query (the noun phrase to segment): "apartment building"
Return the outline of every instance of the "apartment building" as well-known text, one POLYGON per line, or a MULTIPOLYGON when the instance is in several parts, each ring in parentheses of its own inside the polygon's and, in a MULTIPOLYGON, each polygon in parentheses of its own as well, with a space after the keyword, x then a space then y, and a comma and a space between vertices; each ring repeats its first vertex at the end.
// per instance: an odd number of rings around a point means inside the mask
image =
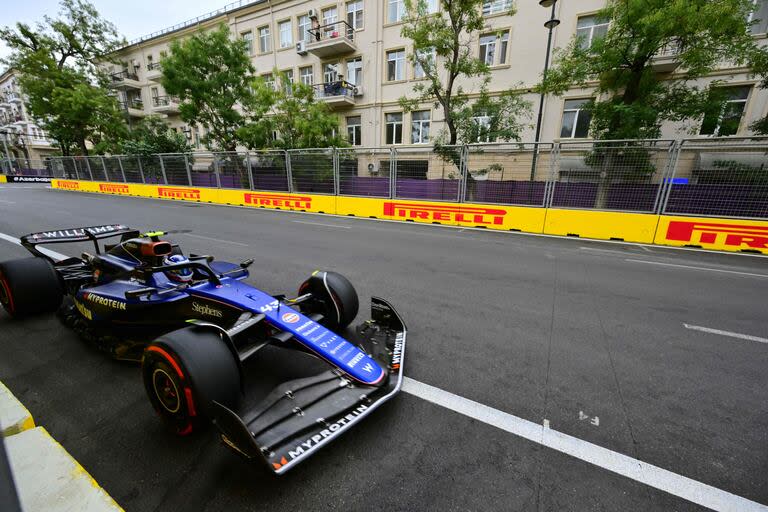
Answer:
MULTIPOLYGON (((243 1, 134 41, 119 51, 118 58, 123 64, 112 68, 112 84, 131 123, 151 114, 165 114, 173 127, 184 131, 193 143, 199 145, 200 128, 187 128, 179 118, 178 100, 165 94, 160 83, 162 60, 172 40, 227 23, 233 36, 247 41, 249 53, 258 73, 269 78, 274 68, 296 81, 314 86, 318 97, 337 113, 351 144, 360 146, 429 145, 444 124, 442 110, 432 102, 411 113, 402 112, 397 99, 412 92, 413 85, 422 79, 422 71, 407 59, 413 51, 412 41, 401 36, 404 0, 261 0, 253 2, 243 1)), ((548 36, 544 25, 551 13, 534 1, 517 2, 517 15, 507 16, 513 0, 487 0, 483 7, 485 28, 472 36, 473 51, 491 67, 491 93, 513 88, 520 90, 535 107, 523 140, 533 142, 535 113, 539 98, 531 90, 541 78, 548 36)), ((663 137, 747 135, 750 124, 768 113, 768 92, 757 88, 757 81, 745 68, 722 68, 703 81, 726 80, 732 97, 721 117, 663 126, 663 137)), ((594 92, 586 89, 569 91, 564 97, 546 97, 542 120, 541 141, 589 139, 589 117, 582 107, 594 92)), ((595 16, 605 0, 561 0, 557 5, 560 24, 554 31, 554 48, 566 46, 576 34, 583 36, 583 44, 589 44, 609 27, 607 22, 595 16)), ((760 22, 753 27, 755 37, 765 41, 768 24, 768 0, 756 0, 760 22)), ((655 71, 673 77, 679 65, 673 54, 659 55, 654 62, 655 71)), ((479 83, 462 83, 465 90, 477 92, 479 83)), ((431 10, 439 10, 439 0, 428 0, 431 10)))
POLYGON ((0 75, 0 158, 25 158, 31 160, 41 160, 46 156, 53 154, 57 149, 54 144, 47 136, 44 130, 39 127, 27 114, 22 95, 16 81, 16 72, 12 69, 8 69, 0 75))

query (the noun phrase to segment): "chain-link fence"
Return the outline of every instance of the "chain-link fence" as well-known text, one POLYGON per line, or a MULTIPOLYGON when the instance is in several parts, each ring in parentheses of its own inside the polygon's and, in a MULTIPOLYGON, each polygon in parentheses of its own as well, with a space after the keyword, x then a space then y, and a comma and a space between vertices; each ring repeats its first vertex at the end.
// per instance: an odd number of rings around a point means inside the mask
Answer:
POLYGON ((727 217, 768 218, 768 139, 729 139, 685 140, 681 142, 676 164, 671 175, 663 209, 664 213, 727 217))
POLYGON ((570 141, 543 144, 517 143, 476 144, 467 146, 362 148, 356 147, 225 153, 200 153, 134 156, 53 157, 37 162, 14 159, 1 160, 6 174, 27 173, 74 179, 225 188, 453 202, 468 202, 558 208, 753 218, 768 218, 768 138, 602 141, 570 141))

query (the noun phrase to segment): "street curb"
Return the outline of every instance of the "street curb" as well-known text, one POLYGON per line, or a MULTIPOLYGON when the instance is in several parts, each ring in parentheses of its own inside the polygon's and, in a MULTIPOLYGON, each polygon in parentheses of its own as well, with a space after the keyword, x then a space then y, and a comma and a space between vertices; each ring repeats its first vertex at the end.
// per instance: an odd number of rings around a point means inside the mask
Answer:
POLYGON ((6 438, 36 427, 31 414, 26 408, 11 392, 1 381, 0 384, 0 428, 2 428, 2 437, 6 438))

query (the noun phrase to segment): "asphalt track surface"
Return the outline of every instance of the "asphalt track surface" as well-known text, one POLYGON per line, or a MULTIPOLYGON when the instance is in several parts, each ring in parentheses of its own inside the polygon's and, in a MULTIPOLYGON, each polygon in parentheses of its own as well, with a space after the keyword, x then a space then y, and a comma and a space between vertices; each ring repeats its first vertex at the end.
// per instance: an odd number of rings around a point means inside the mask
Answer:
MULTIPOLYGON (((389 299, 409 323, 406 374, 412 380, 554 430, 760 504, 768 504, 768 258, 731 255, 304 214, 64 192, 37 186, 0 186, 0 233, 17 237, 32 231, 119 222, 143 229, 193 229, 193 233, 175 237, 188 252, 210 253, 225 261, 255 258, 250 282, 268 291, 290 293, 315 268, 340 271, 349 277, 360 293, 362 318, 373 294, 389 299)), ((15 322, 0 311, 0 379, 127 511, 195 510, 700 510, 700 505, 548 447, 405 392, 380 409, 346 435, 283 477, 274 477, 223 448, 213 432, 179 440, 166 434, 149 406, 135 366, 108 360, 58 324, 53 315, 15 322)), ((0 239, 0 260, 26 256, 24 249, 0 239)), ((75 255, 77 248, 57 247, 59 251, 75 255)))

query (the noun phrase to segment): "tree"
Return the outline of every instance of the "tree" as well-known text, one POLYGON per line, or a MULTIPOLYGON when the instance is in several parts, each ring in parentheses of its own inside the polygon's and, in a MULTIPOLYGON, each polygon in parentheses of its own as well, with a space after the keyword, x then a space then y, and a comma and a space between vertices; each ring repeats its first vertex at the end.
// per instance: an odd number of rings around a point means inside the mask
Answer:
POLYGON ((705 114, 720 111, 725 100, 721 88, 724 82, 718 79, 706 85, 695 82, 713 71, 722 63, 727 62, 736 66, 748 64, 756 55, 765 53, 750 34, 748 17, 755 7, 753 0, 610 0, 607 6, 596 15, 598 19, 611 21, 605 36, 590 41, 578 36, 562 51, 557 52, 555 64, 539 86, 541 92, 559 95, 575 87, 590 87, 596 80, 595 99, 587 108, 592 114, 591 132, 599 139, 659 138, 661 122, 699 119, 705 114), (659 72, 654 66, 662 57, 680 64, 672 75, 668 72, 659 72))
POLYGON ((483 139, 519 140, 523 127, 518 118, 530 111, 530 104, 510 90, 493 97, 488 91, 490 67, 474 53, 473 36, 485 26, 482 14, 483 0, 441 0, 442 10, 437 13, 429 13, 427 0, 405 0, 406 14, 401 34, 413 40, 414 52, 408 56, 410 62, 422 69, 425 80, 413 86, 415 97, 401 97, 400 104, 407 111, 418 109, 422 104, 436 102, 442 107, 445 127, 435 140, 437 147, 476 142, 483 139), (474 85, 478 91, 467 91, 464 85, 474 85), (473 103, 472 98, 479 94, 479 99, 473 103), (478 119, 487 120, 478 124, 478 119))
POLYGON ((18 82, 25 97, 27 111, 59 142, 63 154, 68 155, 76 147, 84 155, 88 154, 87 141, 103 141, 120 138, 125 132, 124 122, 115 100, 105 88, 106 77, 98 66, 99 62, 123 43, 113 25, 100 17, 96 8, 85 0, 62 0, 59 18, 44 17, 44 22, 33 27, 24 23, 17 23, 15 28, 6 27, 0 30, 0 37, 11 50, 11 55, 3 62, 19 72, 18 82))
MULTIPOLYGON (((596 139, 610 140, 659 138, 663 121, 687 121, 722 117, 721 111, 727 98, 720 79, 704 85, 696 81, 709 74, 724 62, 737 66, 745 65, 766 51, 759 48, 749 31, 748 17, 756 5, 751 0, 609 0, 608 5, 596 14, 597 19, 611 23, 604 36, 589 38, 577 35, 566 48, 556 53, 555 63, 539 86, 540 92, 561 95, 574 88, 594 88, 595 98, 584 107, 591 115, 591 132, 596 139), (679 64, 665 69, 657 67, 663 61, 679 64)), ((601 208, 605 205, 612 181, 647 181, 656 170, 646 147, 641 142, 613 143, 597 143, 586 159, 600 177, 595 207, 601 208)))
POLYGON ((188 124, 206 126, 207 132, 202 141, 209 150, 235 152, 238 144, 237 130, 246 124, 246 116, 238 109, 238 105, 252 104, 252 93, 250 86, 255 70, 246 52, 246 42, 240 39, 232 39, 227 25, 221 24, 216 30, 196 33, 188 39, 171 42, 170 52, 162 61, 162 85, 168 94, 176 96, 182 101, 179 107, 181 118, 188 124))
POLYGON ((129 137, 122 144, 120 152, 131 155, 139 155, 148 157, 159 154, 168 153, 188 153, 193 149, 183 134, 172 130, 160 116, 147 116, 131 132, 129 137))
POLYGON ((260 77, 253 82, 253 97, 246 107, 250 112, 255 113, 254 119, 238 130, 238 136, 249 149, 260 149, 269 148, 292 149, 337 147, 346 145, 345 139, 340 136, 339 120, 325 102, 317 101, 312 87, 301 83, 292 83, 282 74, 276 82, 268 82, 260 77))

